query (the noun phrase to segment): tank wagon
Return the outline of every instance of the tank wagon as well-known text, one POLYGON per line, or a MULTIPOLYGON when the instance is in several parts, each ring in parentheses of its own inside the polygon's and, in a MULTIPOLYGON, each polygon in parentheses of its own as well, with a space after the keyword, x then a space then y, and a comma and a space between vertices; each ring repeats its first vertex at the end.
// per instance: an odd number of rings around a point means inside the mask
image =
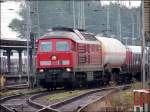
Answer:
POLYGON ((112 38, 96 36, 97 39, 101 42, 102 50, 102 56, 101 54, 102 60, 102 64, 104 68, 104 71, 110 74, 111 74, 111 76, 112 80, 116 82, 116 83, 127 82, 131 80, 130 74, 127 74, 130 72, 127 72, 127 68, 129 65, 129 64, 128 60, 132 60, 132 54, 128 51, 126 46, 122 44, 119 40, 112 38))
POLYGON ((65 28, 59 27, 57 28, 52 28, 52 31, 43 36, 36 41, 37 50, 36 59, 36 66, 37 80, 38 84, 48 89, 50 88, 65 87, 69 88, 82 86, 89 85, 87 86, 100 85, 109 84, 112 78, 116 83, 130 81, 132 77, 130 66, 130 62, 132 62, 132 53, 131 49, 125 46, 119 41, 115 39, 111 38, 101 37, 96 36, 83 30, 74 29, 70 28, 65 28))

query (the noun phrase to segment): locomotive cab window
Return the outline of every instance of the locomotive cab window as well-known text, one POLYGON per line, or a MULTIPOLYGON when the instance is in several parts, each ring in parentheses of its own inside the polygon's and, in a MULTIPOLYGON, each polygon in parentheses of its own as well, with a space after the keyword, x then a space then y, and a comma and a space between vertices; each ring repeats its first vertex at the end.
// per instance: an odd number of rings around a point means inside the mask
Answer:
POLYGON ((69 51, 69 43, 67 42, 56 42, 56 50, 59 51, 69 51))
POLYGON ((40 52, 48 52, 52 50, 52 42, 41 42, 40 45, 40 52))

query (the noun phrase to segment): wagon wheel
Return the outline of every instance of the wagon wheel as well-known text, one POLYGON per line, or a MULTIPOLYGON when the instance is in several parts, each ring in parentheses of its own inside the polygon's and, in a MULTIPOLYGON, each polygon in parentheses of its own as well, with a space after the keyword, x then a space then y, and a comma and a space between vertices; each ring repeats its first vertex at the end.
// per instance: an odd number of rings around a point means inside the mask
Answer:
POLYGON ((108 62, 108 64, 105 64, 104 67, 104 76, 105 82, 108 86, 109 84, 109 83, 111 80, 111 66, 108 62))
POLYGON ((112 74, 112 81, 113 85, 117 85, 118 83, 119 78, 118 73, 114 72, 112 74))

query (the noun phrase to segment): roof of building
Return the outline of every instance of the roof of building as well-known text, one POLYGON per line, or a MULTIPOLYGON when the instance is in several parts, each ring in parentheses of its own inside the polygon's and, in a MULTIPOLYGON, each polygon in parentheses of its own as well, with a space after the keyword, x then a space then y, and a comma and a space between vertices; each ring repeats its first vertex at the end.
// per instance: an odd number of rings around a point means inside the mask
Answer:
POLYGON ((27 47, 27 41, 24 39, 14 39, 2 38, 1 40, 0 38, 1 43, 0 41, 0 48, 3 49, 26 49, 27 47))

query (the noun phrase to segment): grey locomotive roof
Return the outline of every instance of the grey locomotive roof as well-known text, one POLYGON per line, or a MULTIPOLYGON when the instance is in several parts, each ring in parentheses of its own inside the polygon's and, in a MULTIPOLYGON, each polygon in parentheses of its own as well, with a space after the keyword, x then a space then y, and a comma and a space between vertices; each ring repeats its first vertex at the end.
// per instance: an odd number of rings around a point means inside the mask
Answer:
POLYGON ((42 37, 41 36, 41 40, 43 38, 69 38, 75 41, 75 42, 82 43, 96 44, 100 42, 96 39, 96 37, 91 33, 85 32, 84 30, 72 29, 64 29, 66 30, 60 29, 61 30, 57 29, 55 29, 46 34, 42 37))

